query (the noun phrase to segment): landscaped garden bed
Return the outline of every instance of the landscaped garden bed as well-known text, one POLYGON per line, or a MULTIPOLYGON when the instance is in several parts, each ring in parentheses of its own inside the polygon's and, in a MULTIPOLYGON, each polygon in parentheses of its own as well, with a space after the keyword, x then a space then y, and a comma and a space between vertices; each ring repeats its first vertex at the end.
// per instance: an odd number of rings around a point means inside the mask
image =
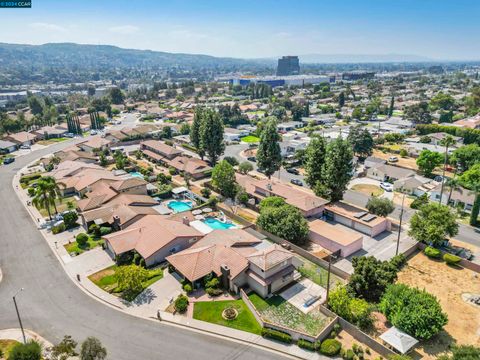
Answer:
POLYGON ((305 314, 280 296, 278 295, 273 296, 268 299, 264 299, 255 293, 250 293, 249 298, 250 300, 264 320, 271 323, 309 334, 309 335, 314 336, 318 335, 328 323, 329 319, 326 315, 315 309, 306 314, 305 314))
POLYGON ((8 359, 10 352, 13 348, 15 345, 19 344, 19 342, 15 340, 7 339, 0 339, 0 358, 3 358, 8 359))
POLYGON ((243 300, 228 300, 226 301, 214 301, 198 302, 194 303, 193 318, 195 319, 204 321, 219 325, 230 327, 239 330, 250 332, 256 334, 261 334, 261 327, 243 300), (237 313, 236 317, 231 320, 226 319, 223 315, 226 309, 234 309, 237 313))
POLYGON ((241 140, 242 142, 249 143, 257 143, 261 140, 257 137, 252 135, 247 135, 249 136, 242 137, 241 140))
POLYGON ((86 251, 90 250, 96 247, 104 245, 104 241, 99 238, 95 238, 91 236, 88 236, 88 239, 85 245, 80 245, 77 240, 73 242, 64 245, 65 248, 69 254, 72 254, 79 255, 86 251))

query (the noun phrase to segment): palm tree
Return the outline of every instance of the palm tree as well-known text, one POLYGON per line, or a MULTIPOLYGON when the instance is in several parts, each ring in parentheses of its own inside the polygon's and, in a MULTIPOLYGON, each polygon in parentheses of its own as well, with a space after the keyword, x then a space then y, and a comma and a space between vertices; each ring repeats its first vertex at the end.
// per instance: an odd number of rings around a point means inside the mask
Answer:
POLYGON ((48 184, 48 190, 50 197, 51 195, 53 205, 55 210, 55 213, 58 214, 58 211, 56 205, 56 199, 60 198, 61 197, 60 192, 60 188, 56 181, 54 177, 50 176, 43 177, 43 178, 48 184))
POLYGON ((35 192, 32 202, 37 208, 43 208, 47 210, 50 220, 52 220, 51 212, 50 207, 56 200, 52 198, 51 183, 43 178, 41 178, 36 182, 37 186, 35 192))
POLYGON ((474 226, 477 225, 477 220, 480 210, 480 163, 474 165, 469 169, 462 174, 460 178, 460 181, 463 186, 472 191, 475 196, 474 202, 473 206, 471 210, 470 225, 474 226))
POLYGON ((447 206, 450 202, 453 191, 458 189, 460 186, 460 182, 458 178, 457 179, 456 175, 455 173, 453 178, 448 180, 447 183, 448 188, 449 186, 449 194, 447 202, 447 206))
POLYGON ((443 171, 442 176, 442 181, 440 197, 440 204, 442 201, 443 193, 445 181, 444 182, 446 169, 448 158, 448 148, 454 144, 455 144, 455 142, 454 138, 450 135, 446 135, 445 138, 442 139, 440 143, 443 146, 445 146, 444 161, 443 171))

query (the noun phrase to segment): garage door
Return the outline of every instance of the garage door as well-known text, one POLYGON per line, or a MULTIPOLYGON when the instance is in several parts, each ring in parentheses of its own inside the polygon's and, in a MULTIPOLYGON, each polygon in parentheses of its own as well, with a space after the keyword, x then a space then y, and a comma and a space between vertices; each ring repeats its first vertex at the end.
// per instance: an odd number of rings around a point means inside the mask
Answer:
POLYGON ((371 228, 365 225, 360 223, 354 222, 354 229, 370 236, 371 234, 371 228))
POLYGON ((336 214, 335 215, 335 221, 336 221, 341 224, 345 225, 349 227, 351 227, 352 220, 349 219, 349 218, 336 214))

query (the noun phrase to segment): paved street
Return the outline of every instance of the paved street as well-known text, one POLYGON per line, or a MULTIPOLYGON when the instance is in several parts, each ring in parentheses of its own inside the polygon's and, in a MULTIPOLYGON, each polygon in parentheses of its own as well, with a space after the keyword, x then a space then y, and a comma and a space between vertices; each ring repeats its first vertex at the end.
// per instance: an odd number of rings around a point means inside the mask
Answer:
POLYGON ((108 359, 122 360, 141 359, 182 359, 191 357, 193 353, 197 359, 277 359, 279 355, 248 346, 130 316, 105 305, 91 298, 82 291, 68 278, 60 264, 35 226, 26 210, 17 197, 11 186, 13 175, 22 167, 39 156, 70 146, 73 142, 67 141, 16 159, 15 163, 0 167, 0 203, 3 207, 0 213, 0 267, 3 273, 3 279, 0 285, 0 327, 5 328, 19 327, 11 297, 21 288, 26 289, 16 297, 25 327, 31 329, 52 342, 57 342, 67 333, 80 341, 91 335, 98 337, 107 348, 109 353, 108 359))

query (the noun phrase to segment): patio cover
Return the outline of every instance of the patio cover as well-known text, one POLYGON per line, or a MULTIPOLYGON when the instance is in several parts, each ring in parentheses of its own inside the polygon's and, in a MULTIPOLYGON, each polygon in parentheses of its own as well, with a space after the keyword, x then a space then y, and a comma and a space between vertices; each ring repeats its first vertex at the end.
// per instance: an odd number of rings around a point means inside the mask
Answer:
POLYGON ((418 343, 416 339, 405 333, 395 327, 392 327, 380 336, 381 339, 401 353, 404 354, 406 353, 418 343))
POLYGON ((172 188, 172 193, 177 195, 182 193, 184 192, 188 192, 188 189, 185 187, 178 187, 173 189, 172 188))

